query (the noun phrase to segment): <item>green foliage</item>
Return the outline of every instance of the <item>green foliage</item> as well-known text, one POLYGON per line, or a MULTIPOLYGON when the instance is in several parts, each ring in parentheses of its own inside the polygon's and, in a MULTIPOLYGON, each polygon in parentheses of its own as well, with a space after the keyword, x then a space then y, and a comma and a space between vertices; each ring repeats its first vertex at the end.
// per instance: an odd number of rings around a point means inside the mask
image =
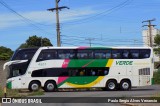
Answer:
POLYGON ((44 38, 38 37, 35 35, 30 37, 26 40, 26 42, 22 44, 21 44, 19 48, 24 48, 35 47, 48 46, 53 46, 48 38, 44 38))
POLYGON ((160 68, 158 71, 154 72, 153 76, 154 80, 154 84, 160 84, 160 68))
POLYGON ((157 48, 154 48, 154 50, 155 54, 159 55, 160 53, 160 35, 158 34, 157 34, 154 39, 154 41, 155 45, 153 45, 157 48))
POLYGON ((7 47, 0 46, 0 60, 6 60, 10 59, 11 55, 12 57, 13 51, 9 48, 5 48, 7 47))
POLYGON ((160 47, 160 35, 158 34, 157 34, 154 39, 155 46, 156 46, 160 47))

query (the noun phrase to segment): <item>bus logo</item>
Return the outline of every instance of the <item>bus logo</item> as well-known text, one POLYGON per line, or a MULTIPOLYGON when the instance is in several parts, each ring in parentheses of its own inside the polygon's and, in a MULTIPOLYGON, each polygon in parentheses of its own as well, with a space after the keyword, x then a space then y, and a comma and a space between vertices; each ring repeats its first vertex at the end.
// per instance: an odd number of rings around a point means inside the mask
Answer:
POLYGON ((133 65, 133 61, 116 61, 116 65, 133 65))

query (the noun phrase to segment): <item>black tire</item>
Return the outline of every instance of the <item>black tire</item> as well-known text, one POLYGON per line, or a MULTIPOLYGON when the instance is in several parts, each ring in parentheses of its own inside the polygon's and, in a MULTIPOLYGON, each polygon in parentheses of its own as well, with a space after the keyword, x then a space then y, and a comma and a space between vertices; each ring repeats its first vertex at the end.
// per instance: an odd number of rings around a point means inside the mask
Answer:
POLYGON ((56 91, 57 87, 56 83, 53 81, 47 81, 44 86, 45 93, 46 92, 52 92, 56 91))
POLYGON ((131 88, 131 82, 128 80, 122 80, 120 84, 120 89, 124 91, 130 90, 131 88))
POLYGON ((114 80, 110 80, 108 81, 107 81, 106 85, 106 89, 110 91, 115 91, 117 87, 117 82, 114 80))
POLYGON ((40 88, 40 83, 37 81, 32 81, 31 83, 30 81, 29 88, 27 88, 31 91, 38 91, 40 88))

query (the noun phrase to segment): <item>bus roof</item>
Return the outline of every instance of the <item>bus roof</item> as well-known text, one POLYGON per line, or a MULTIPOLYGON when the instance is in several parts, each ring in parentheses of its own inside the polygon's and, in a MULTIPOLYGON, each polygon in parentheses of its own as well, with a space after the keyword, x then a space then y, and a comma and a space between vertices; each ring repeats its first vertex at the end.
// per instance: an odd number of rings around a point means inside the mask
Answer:
POLYGON ((93 47, 95 46, 91 47, 86 46, 74 47, 57 47, 50 46, 46 47, 41 47, 38 49, 89 49, 90 48, 95 49, 93 48, 97 49, 95 48, 102 49, 106 49, 104 48, 108 49, 106 48, 111 49, 132 49, 130 48, 135 49, 153 49, 150 47, 123 47, 125 46, 121 47, 109 47, 105 46, 107 47, 103 46, 97 46, 93 47))

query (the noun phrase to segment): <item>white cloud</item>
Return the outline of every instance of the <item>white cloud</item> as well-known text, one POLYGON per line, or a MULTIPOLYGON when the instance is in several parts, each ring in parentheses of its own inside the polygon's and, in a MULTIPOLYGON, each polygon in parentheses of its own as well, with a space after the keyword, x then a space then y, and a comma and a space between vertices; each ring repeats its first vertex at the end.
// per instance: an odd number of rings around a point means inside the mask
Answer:
MULTIPOLYGON (((85 17, 86 16, 91 15, 96 13, 97 12, 90 8, 84 8, 82 9, 70 10, 66 10, 60 11, 60 21, 63 22, 72 21, 76 19, 81 19, 85 17)), ((51 13, 53 12, 45 11, 31 11, 33 12, 29 12, 19 13, 23 16, 27 18, 36 22, 44 24, 48 24, 55 23, 55 12, 51 13)), ((6 14, 1 14, 0 16, 0 20, 1 26, 0 24, 0 29, 4 29, 12 27, 23 26, 27 26, 28 24, 24 22, 25 21, 23 19, 18 16, 14 15, 16 14, 10 13, 4 13, 6 14), (21 21, 22 19, 23 21, 21 21)))

